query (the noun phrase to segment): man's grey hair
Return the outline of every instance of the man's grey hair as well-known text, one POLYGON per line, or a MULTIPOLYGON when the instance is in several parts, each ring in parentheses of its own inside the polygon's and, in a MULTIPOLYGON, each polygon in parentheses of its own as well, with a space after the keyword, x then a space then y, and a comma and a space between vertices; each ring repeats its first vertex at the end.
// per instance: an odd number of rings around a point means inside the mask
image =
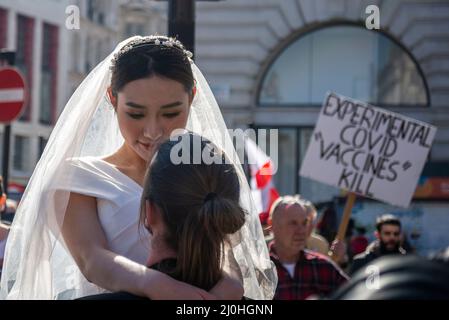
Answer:
POLYGON ((273 220, 273 215, 278 208, 282 206, 290 205, 295 204, 299 205, 305 208, 306 209, 306 213, 311 216, 312 220, 312 222, 316 220, 317 215, 317 211, 313 203, 297 194, 298 195, 288 195, 280 197, 277 199, 275 201, 272 205, 270 209, 269 216, 269 220, 273 220))

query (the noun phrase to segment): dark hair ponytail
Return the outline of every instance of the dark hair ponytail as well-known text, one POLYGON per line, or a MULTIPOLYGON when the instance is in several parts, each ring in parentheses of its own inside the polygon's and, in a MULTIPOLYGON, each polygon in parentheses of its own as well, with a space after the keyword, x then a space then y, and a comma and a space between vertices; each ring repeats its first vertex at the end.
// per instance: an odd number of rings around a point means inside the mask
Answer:
MULTIPOLYGON (((234 167, 220 150, 209 141, 194 134, 188 133, 179 137, 183 139, 188 138, 188 150, 181 149, 189 152, 189 163, 174 164, 170 157, 173 148, 180 142, 174 141, 167 141, 161 145, 158 152, 150 166, 145 181, 142 203, 146 200, 153 201, 161 210, 166 230, 163 241, 177 253, 177 266, 171 275, 180 280, 207 290, 211 289, 220 280, 223 257, 223 246, 228 235, 237 232, 243 225, 245 221, 245 212, 239 204, 240 192, 240 186, 239 179, 234 167), (221 163, 206 164, 202 161, 193 163, 193 151, 198 152, 198 148, 192 146, 196 143, 201 143, 201 155, 206 149, 221 158, 221 163)), ((141 222, 144 218, 145 210, 142 210, 141 222)))
POLYGON ((212 200, 206 201, 199 211, 197 215, 192 215, 187 218, 179 240, 178 255, 178 271, 181 279, 186 282, 208 290, 212 288, 222 276, 221 269, 221 262, 223 261, 222 250, 223 241, 228 234, 232 234, 239 230, 245 221, 245 215, 242 209, 235 200, 216 197, 212 200))

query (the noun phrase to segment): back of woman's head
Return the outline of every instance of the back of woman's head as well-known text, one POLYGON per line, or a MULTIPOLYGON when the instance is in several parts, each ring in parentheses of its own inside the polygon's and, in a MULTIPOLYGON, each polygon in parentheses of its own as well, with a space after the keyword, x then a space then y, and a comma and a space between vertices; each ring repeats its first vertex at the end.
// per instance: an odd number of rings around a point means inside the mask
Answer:
POLYGON ((160 210, 165 227, 164 243, 177 253, 177 267, 173 275, 183 281, 208 290, 220 279, 223 248, 227 235, 237 232, 243 225, 245 221, 245 213, 239 204, 240 190, 239 178, 235 170, 234 165, 230 164, 223 152, 208 140, 192 133, 178 135, 176 141, 170 140, 161 145, 147 172, 142 200, 153 202, 160 210))

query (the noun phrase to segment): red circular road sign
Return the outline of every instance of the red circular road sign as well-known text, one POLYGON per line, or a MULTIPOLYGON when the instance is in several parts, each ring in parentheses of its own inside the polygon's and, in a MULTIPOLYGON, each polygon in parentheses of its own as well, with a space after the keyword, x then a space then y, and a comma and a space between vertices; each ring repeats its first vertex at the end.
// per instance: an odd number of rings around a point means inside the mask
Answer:
POLYGON ((5 123, 9 123, 15 120, 20 114, 25 103, 26 97, 26 93, 25 82, 23 77, 19 71, 13 68, 9 68, 0 69, 0 122, 5 123))

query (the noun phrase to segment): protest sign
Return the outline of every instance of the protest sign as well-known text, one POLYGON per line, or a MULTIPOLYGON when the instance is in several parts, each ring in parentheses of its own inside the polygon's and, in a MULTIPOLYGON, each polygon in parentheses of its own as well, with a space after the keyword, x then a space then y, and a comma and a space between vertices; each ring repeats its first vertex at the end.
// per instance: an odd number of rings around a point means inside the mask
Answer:
POLYGON ((420 121, 333 93, 328 93, 322 108, 300 171, 301 175, 357 194, 386 202, 397 206, 408 207, 427 157, 436 132, 436 127, 420 121))

